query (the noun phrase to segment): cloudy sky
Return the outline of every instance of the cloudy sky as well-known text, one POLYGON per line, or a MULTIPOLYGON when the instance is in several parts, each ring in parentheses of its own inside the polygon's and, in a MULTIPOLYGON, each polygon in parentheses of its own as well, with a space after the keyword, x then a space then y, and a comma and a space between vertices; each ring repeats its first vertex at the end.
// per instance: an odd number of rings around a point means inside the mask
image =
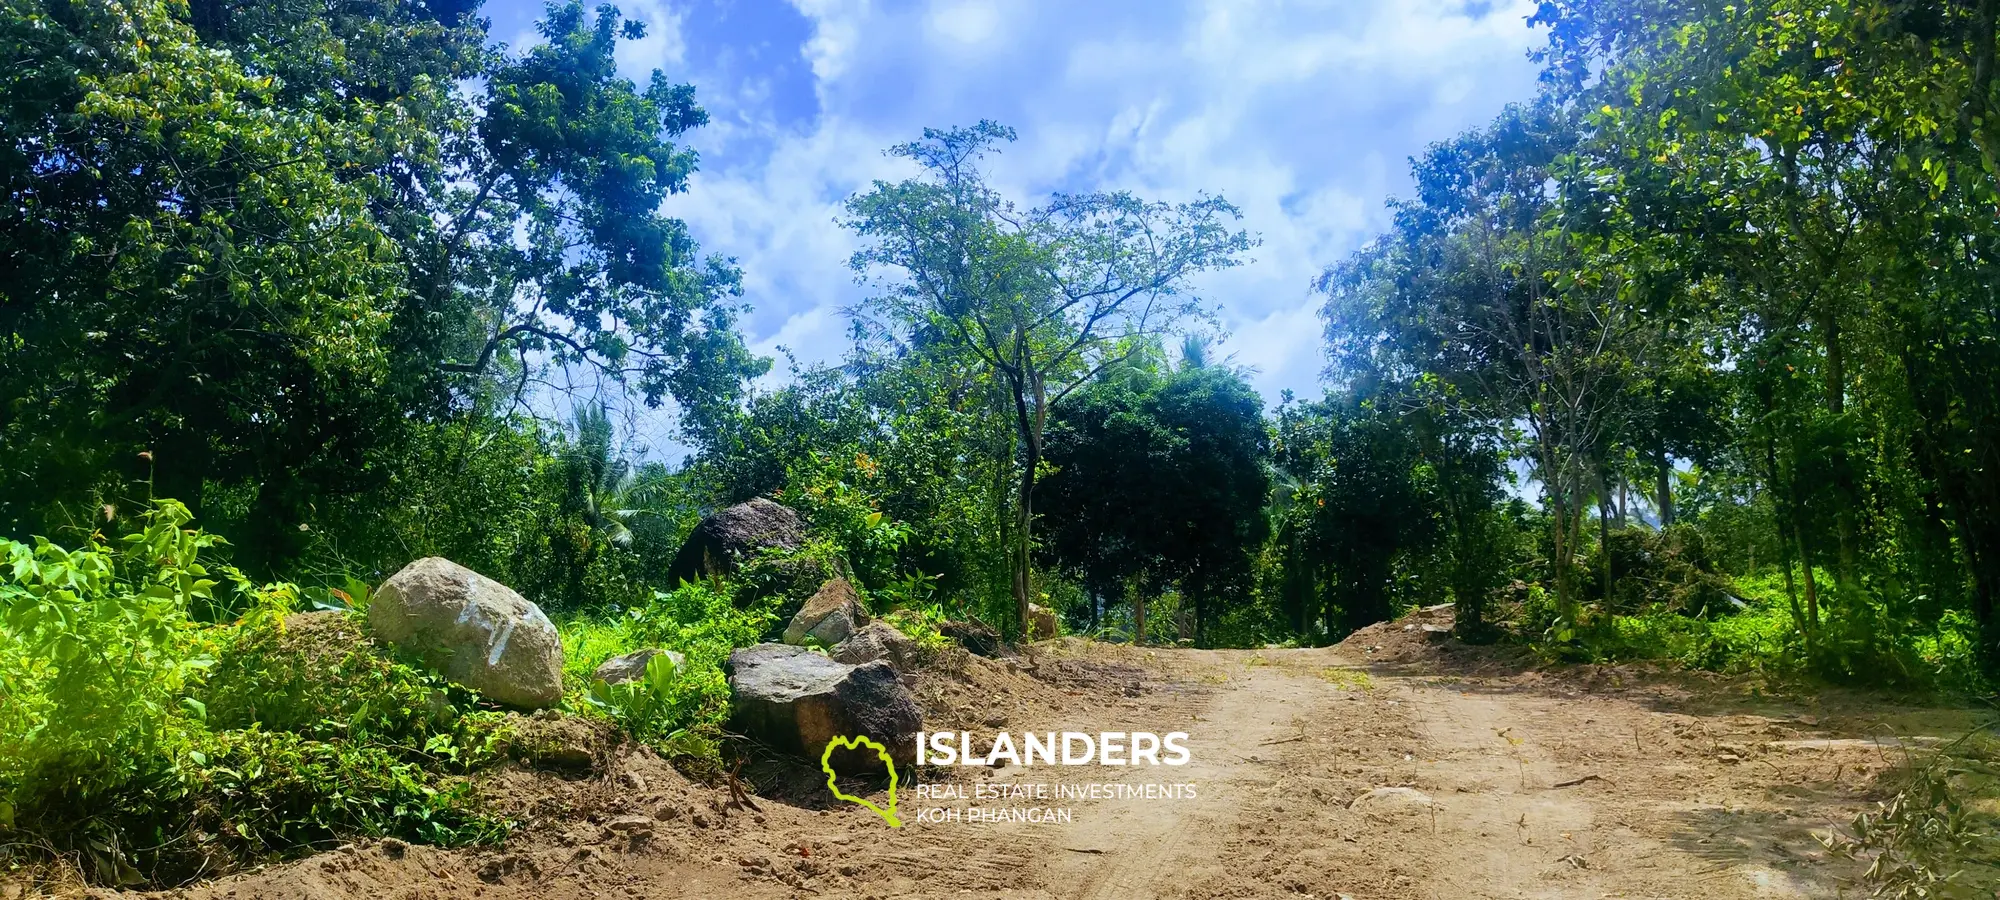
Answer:
MULTIPOLYGON (((1249 265, 1203 277, 1197 288, 1223 309, 1224 353, 1257 371, 1255 382, 1272 403, 1282 388, 1316 395, 1321 342, 1309 280, 1385 226, 1384 199, 1408 190, 1407 158, 1424 146, 1490 119, 1504 104, 1532 96, 1536 72, 1526 53, 1542 36, 1526 24, 1533 0, 789 0, 619 0, 626 15, 647 21, 650 35, 621 49, 621 67, 642 84, 653 67, 694 84, 714 123, 690 138, 703 160, 690 192, 671 203, 709 252, 734 256, 746 274, 746 335, 760 353, 787 347, 803 361, 836 359, 846 350, 843 309, 864 295, 845 263, 855 243, 835 222, 842 201, 871 182, 914 174, 880 151, 929 127, 970 124, 987 117, 1017 128, 1021 138, 991 165, 991 176, 1018 201, 1033 201, 1053 190, 1123 188, 1150 199, 1181 201, 1208 190, 1242 207, 1245 227, 1263 240, 1249 265)), ((492 0, 493 34, 520 47, 532 42, 540 0, 492 0)))

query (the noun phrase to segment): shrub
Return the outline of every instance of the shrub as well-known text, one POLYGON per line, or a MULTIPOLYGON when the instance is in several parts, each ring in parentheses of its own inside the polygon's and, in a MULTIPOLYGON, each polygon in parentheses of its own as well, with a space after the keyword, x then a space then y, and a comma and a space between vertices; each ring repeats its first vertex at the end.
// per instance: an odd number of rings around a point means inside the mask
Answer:
POLYGON ((1908 759, 1905 784, 1889 799, 1878 804, 1876 811, 1857 814, 1845 830, 1832 830, 1815 836, 1832 854, 1851 859, 1868 858, 1871 864, 1860 879, 1871 887, 1869 897, 1904 899, 1974 900, 1993 897, 2000 884, 2000 870, 1993 862, 2000 857, 1990 816, 1976 814, 1973 802, 1982 787, 1990 787, 1993 770, 1981 757, 1978 731, 1923 759, 1908 759))
POLYGON ((774 595, 740 610, 728 586, 691 581, 670 592, 656 592, 647 605, 597 616, 578 616, 562 623, 571 708, 610 716, 637 739, 648 741, 695 769, 719 769, 721 729, 729 714, 729 690, 722 668, 732 650, 756 643, 777 619, 775 608, 781 601, 774 595), (624 685, 606 685, 594 679, 595 668, 611 656, 648 647, 677 651, 685 660, 677 671, 663 656, 654 658, 642 680, 624 685))
POLYGON ((463 791, 435 774, 483 760, 496 728, 491 714, 461 716, 432 677, 371 655, 353 641, 339 653, 300 656, 297 637, 286 637, 283 614, 299 602, 291 585, 254 586, 232 568, 203 560, 225 542, 190 527, 187 508, 168 499, 144 514, 143 530, 110 543, 95 533, 81 549, 0 542, 0 687, 9 701, 0 705, 0 845, 9 856, 55 852, 100 883, 172 882, 309 847, 345 834, 394 835, 446 843, 499 835, 505 824, 480 814, 463 791))

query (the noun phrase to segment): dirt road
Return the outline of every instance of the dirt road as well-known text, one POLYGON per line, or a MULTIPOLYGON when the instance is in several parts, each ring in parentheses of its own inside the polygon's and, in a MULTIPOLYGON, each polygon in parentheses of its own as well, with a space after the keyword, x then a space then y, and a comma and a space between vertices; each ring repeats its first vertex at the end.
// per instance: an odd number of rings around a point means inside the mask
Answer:
MULTIPOLYGON (((1852 817, 1882 770, 1900 761, 1900 753, 1783 704, 1707 704, 1652 685, 1579 687, 1515 676, 1475 677, 1406 673, 1342 649, 1182 654, 1174 662, 1214 685, 1189 729, 1196 761, 1183 775, 1201 786, 1197 802, 1107 801, 1077 810, 1074 826, 1047 826, 1019 837, 1044 848, 1040 887, 1021 896, 1072 898, 1230 897, 1475 898, 1742 898, 1834 896, 1852 865, 1830 859, 1811 833, 1852 817)), ((1950 728, 1951 713, 1909 727, 1950 728)), ((1130 770, 1124 780, 1149 781, 1156 773, 1130 770)))
POLYGON ((1065 640, 1012 667, 983 662, 923 689, 934 726, 971 731, 1186 731, 1191 760, 1185 767, 1024 766, 923 769, 914 780, 966 793, 966 800, 919 799, 906 783, 898 805, 906 827, 892 829, 870 812, 802 789, 813 777, 758 773, 762 785, 795 784, 754 811, 721 809, 719 790, 691 784, 647 753, 630 754, 593 779, 564 782, 538 777, 509 785, 530 823, 503 848, 449 851, 377 842, 211 883, 188 892, 195 897, 524 897, 729 897, 1294 898, 1767 898, 1836 896, 1853 864, 1829 859, 1812 835, 1870 803, 1879 774, 1901 761, 1889 735, 1947 734, 1967 721, 1959 711, 1907 711, 1852 698, 1823 709, 1759 698, 1739 685, 1595 669, 1550 675, 1452 654, 1414 622, 1402 622, 1324 650, 1144 651, 1065 640), (1064 810, 1061 821, 968 821, 972 808, 1064 810), (1149 785, 1193 785, 1193 796, 1116 796, 1149 785), (953 809, 959 821, 935 821, 926 812, 953 809), (1090 790, 1098 800, 1055 796, 1090 790))

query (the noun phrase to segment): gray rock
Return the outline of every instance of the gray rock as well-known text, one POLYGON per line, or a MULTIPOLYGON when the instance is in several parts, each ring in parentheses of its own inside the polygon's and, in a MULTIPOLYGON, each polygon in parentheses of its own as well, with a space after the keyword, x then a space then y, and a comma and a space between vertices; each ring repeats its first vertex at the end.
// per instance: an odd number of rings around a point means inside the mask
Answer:
POLYGON ((644 678, 648 666, 654 657, 664 653, 676 671, 685 665, 685 658, 675 651, 647 648, 610 658, 594 670, 594 679, 609 684, 617 684, 638 681, 644 678))
POLYGON ((830 647, 847 639, 870 620, 852 585, 842 577, 825 581, 816 593, 809 598, 792 618, 783 635, 783 643, 795 645, 817 644, 830 647))
POLYGON ((683 544, 667 574, 667 584, 673 584, 735 574, 743 563, 769 547, 795 551, 805 544, 804 523, 796 511, 768 499, 758 498, 712 513, 699 522, 683 544))
POLYGON ((912 671, 921 660, 921 651, 916 642, 892 626, 879 620, 870 623, 834 647, 830 655, 835 661, 855 665, 881 660, 888 662, 900 672, 912 671))
POLYGON ((367 611, 369 627, 378 639, 409 651, 450 680, 506 705, 527 709, 551 706, 562 698, 563 651, 556 629, 540 608, 506 586, 441 557, 429 557, 411 563, 379 586, 367 611))
POLYGON ((607 722, 562 715, 556 710, 543 710, 528 716, 508 715, 503 741, 507 754, 513 758, 539 768, 576 772, 590 771, 596 767, 599 754, 615 745, 617 738, 607 722))
MULTIPOLYGON (((865 736, 885 746, 897 763, 906 764, 915 758, 915 736, 922 726, 920 710, 893 668, 883 660, 856 666, 841 663, 802 647, 782 644, 761 644, 733 652, 727 665, 732 693, 732 729, 782 751, 796 753, 816 764, 832 738, 865 736)), ((837 750, 832 759, 843 770, 880 769, 880 760, 871 749, 837 750)))
POLYGON ((623 815, 614 818, 605 826, 607 830, 614 832, 651 833, 656 824, 656 820, 651 816, 643 815, 623 815))

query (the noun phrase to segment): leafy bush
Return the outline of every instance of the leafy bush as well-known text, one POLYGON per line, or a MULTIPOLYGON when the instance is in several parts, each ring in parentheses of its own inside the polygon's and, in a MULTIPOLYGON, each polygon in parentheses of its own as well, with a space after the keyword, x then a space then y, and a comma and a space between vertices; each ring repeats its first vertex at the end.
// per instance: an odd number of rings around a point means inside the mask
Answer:
POLYGON ((899 579, 899 553, 912 535, 910 526, 887 517, 873 492, 880 477, 880 465, 865 453, 856 452, 851 459, 837 459, 817 452, 792 470, 784 500, 802 513, 815 532, 829 540, 851 564, 859 581, 868 586, 886 585, 899 579))
POLYGON ((941 630, 948 618, 942 608, 934 605, 901 606, 883 615, 883 620, 914 641, 921 651, 932 653, 948 648, 953 643, 941 630))
POLYGON ((633 737, 658 743, 674 754, 707 759, 714 740, 706 726, 720 723, 709 714, 711 694, 703 690, 700 675, 692 672, 684 673, 663 653, 650 658, 641 679, 611 685, 601 679, 593 682, 585 695, 587 702, 608 713, 633 737))
MULTIPOLYGON (((1548 659, 1572 662, 1613 662, 1642 659, 1665 659, 1690 668, 1728 673, 1752 672, 1976 695, 1988 688, 1975 654, 1976 627, 1967 614, 1949 610, 1934 623, 1916 622, 1891 613, 1904 603, 1884 594, 1887 584, 1841 589, 1817 572, 1822 621, 1814 628, 1804 630, 1780 572, 1732 579, 1697 569, 1684 580, 1661 579, 1629 596, 1639 604, 1614 613, 1595 608, 1573 629, 1558 620, 1552 594, 1541 586, 1518 582, 1501 592, 1499 602, 1512 613, 1510 625, 1548 659), (1705 593, 1722 599, 1695 600, 1705 593)), ((1656 542, 1633 542, 1627 546, 1657 546, 1656 542)))
MULTIPOLYGON (((229 594, 258 594, 234 571, 219 567, 214 574, 232 582, 224 591, 197 556, 222 542, 217 537, 182 530, 191 517, 183 504, 165 500, 146 516, 146 528, 111 547, 95 534, 88 546, 70 552, 42 538, 33 546, 0 541, 9 568, 0 584, 0 603, 5 606, 4 642, 0 642, 0 687, 10 699, 0 714, 0 784, 6 788, 0 815, 28 816, 68 804, 87 809, 96 792, 151 773, 146 768, 184 749, 189 720, 197 723, 203 712, 184 689, 215 663, 215 636, 195 623, 195 610, 213 614, 235 605, 229 594)), ((282 603, 284 586, 261 593, 260 598, 282 603)))
MULTIPOLYGON (((325 846, 351 836, 394 836, 447 846, 494 840, 506 835, 506 823, 481 813, 466 783, 439 783, 426 767, 404 759, 412 748, 353 741, 324 741, 256 727, 214 734, 200 749, 189 751, 183 779, 194 804, 194 837, 198 842, 221 846, 239 859, 260 859, 325 846)), ((434 753, 451 749, 443 740, 430 744, 434 753)))
POLYGON ((1975 782, 1992 780, 1993 771, 1966 742, 1980 735, 1976 732, 1919 762, 1912 758, 1906 783, 1889 800, 1879 803, 1875 812, 1857 814, 1845 831, 1833 830, 1815 836, 1833 854, 1851 859, 1868 858, 1871 862, 1861 879, 1871 887, 1870 897, 1900 899, 1976 900, 1992 897, 2000 884, 2000 869, 1993 864, 2000 856, 1992 821, 1975 813, 1967 801, 1976 794, 1975 782))
POLYGON ((309 847, 344 834, 391 835, 449 843, 495 837, 505 824, 481 815, 463 790, 442 782, 434 772, 477 763, 496 730, 491 714, 460 716, 435 678, 369 654, 356 638, 339 651, 303 656, 282 615, 299 601, 291 585, 255 586, 230 567, 203 560, 225 542, 192 528, 184 505, 164 499, 143 515, 144 529, 111 543, 95 533, 86 546, 69 551, 41 539, 33 546, 0 541, 7 567, 0 575, 0 692, 0 823, 0 844, 10 854, 52 851, 70 858, 92 879, 103 883, 168 882, 309 847))
POLYGON ((1587 564, 1594 596, 1611 609, 1627 613, 1653 606, 1690 614, 1716 614, 1725 611, 1731 594, 1729 580, 1718 572, 1710 560, 1702 531, 1684 523, 1661 531, 1644 528, 1621 528, 1610 532, 1608 545, 1598 547, 1587 564), (1603 582, 1605 556, 1609 554, 1614 583, 1607 589, 1603 582))
POLYGON ((777 618, 774 611, 779 599, 773 597, 739 610, 729 587, 705 582, 689 582, 670 592, 656 592, 649 604, 600 616, 577 616, 559 626, 565 648, 570 707, 609 715, 637 739, 650 741, 695 767, 720 766, 720 733, 729 713, 729 688, 721 668, 732 650, 756 643, 777 618), (677 651, 685 660, 678 672, 663 656, 654 657, 643 680, 623 685, 606 685, 594 679, 595 668, 612 656, 648 647, 677 651))

